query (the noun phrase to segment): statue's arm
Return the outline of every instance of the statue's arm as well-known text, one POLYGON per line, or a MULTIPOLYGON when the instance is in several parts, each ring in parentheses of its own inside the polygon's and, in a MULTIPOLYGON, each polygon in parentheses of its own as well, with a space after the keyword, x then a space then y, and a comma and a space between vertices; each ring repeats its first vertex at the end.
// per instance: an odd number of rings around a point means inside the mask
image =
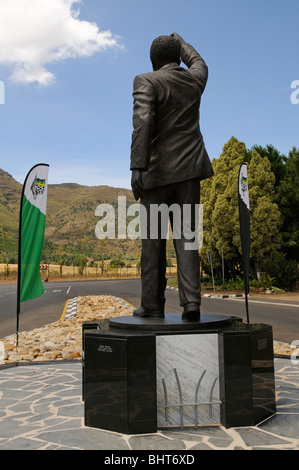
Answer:
POLYGON ((200 84, 201 88, 201 92, 203 93, 207 82, 208 76, 208 68, 205 62, 198 52, 193 48, 190 44, 186 43, 182 37, 176 33, 173 33, 172 36, 179 40, 181 45, 181 61, 185 64, 198 80, 200 84))
POLYGON ((142 193, 142 172, 147 171, 149 163, 152 137, 155 113, 155 99, 154 88, 150 81, 143 75, 139 75, 134 79, 133 92, 134 103, 133 110, 133 128, 131 148, 131 157, 130 168, 132 171, 132 178, 131 182, 134 195, 136 200, 142 193))

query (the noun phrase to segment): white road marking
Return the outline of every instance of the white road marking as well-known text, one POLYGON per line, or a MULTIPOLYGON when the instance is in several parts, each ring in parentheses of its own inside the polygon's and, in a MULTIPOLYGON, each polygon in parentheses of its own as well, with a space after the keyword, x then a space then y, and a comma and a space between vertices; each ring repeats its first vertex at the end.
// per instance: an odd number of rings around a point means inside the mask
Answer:
MULTIPOLYGON (((299 305, 297 304, 291 304, 279 303, 263 301, 259 301, 248 299, 248 302, 251 303, 257 303, 270 305, 279 306, 295 307, 299 308, 299 305)), ((228 300, 239 301, 244 302, 244 299, 230 298, 225 298, 222 300, 228 300)))

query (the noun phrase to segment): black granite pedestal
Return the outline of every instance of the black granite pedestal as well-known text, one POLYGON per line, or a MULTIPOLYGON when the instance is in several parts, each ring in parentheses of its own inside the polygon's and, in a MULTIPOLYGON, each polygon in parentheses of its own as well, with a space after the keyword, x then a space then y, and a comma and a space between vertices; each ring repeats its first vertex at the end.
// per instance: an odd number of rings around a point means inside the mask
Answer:
MULTIPOLYGON (((199 322, 184 322, 179 314, 166 314, 164 319, 153 319, 130 316, 114 318, 108 321, 85 323, 83 327, 83 390, 85 425, 128 434, 147 433, 156 432, 158 427, 157 418, 157 345, 164 338, 172 336, 171 343, 175 345, 178 340, 191 344, 191 337, 200 343, 202 338, 218 338, 218 372, 220 403, 220 422, 226 427, 254 425, 275 413, 275 396, 272 327, 264 324, 244 324, 240 319, 217 315, 202 315, 199 322)), ((192 368, 192 373, 197 373, 195 364, 192 368)))
POLYGON ((276 411, 275 398, 273 344, 272 327, 264 324, 246 324, 240 323, 230 330, 219 331, 219 348, 220 394, 222 403, 221 408, 221 422, 226 428, 242 426, 250 426, 255 425, 273 415, 276 411))

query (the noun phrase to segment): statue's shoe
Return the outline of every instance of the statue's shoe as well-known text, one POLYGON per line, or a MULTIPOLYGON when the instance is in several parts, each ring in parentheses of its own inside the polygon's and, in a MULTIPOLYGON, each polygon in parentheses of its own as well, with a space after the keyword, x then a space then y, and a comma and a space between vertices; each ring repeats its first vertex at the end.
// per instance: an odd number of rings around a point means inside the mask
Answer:
POLYGON ((163 318, 164 316, 164 312, 160 310, 148 310, 142 307, 137 308, 139 309, 134 310, 133 314, 134 316, 143 317, 158 317, 163 318))
POLYGON ((200 319, 200 305, 197 303, 195 303, 191 302, 193 303, 188 303, 184 305, 184 311, 182 315, 182 319, 186 321, 199 321, 200 319))

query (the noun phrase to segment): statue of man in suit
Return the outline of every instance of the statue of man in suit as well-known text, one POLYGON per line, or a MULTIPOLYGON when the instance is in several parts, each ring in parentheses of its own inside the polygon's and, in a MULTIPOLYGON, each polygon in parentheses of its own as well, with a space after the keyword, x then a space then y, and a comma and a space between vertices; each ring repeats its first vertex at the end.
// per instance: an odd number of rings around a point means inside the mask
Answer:
MULTIPOLYGON (((133 93, 134 102, 133 115, 133 129, 131 151, 132 188, 135 199, 139 199, 147 214, 145 231, 147 235, 142 237, 141 272, 142 293, 141 298, 141 306, 134 311, 134 315, 142 317, 164 317, 164 312, 166 281, 166 239, 162 237, 160 231, 158 237, 151 236, 151 206, 165 204, 169 207, 174 204, 182 210, 180 223, 183 227, 183 208, 188 206, 191 210, 191 230, 196 230, 196 213, 200 200, 200 180, 213 176, 213 169, 205 147, 199 124, 199 110, 201 97, 206 85, 208 74, 207 66, 197 51, 183 40, 176 32, 169 36, 160 36, 153 41, 150 51, 153 72, 137 75, 134 80, 133 93), (187 68, 180 66, 181 60, 187 68)), ((200 318, 200 305, 201 301, 199 260, 198 249, 186 249, 187 240, 183 229, 180 237, 174 239, 177 263, 180 304, 183 308, 183 319, 197 322, 200 318)), ((173 230, 173 218, 169 212, 171 225, 173 230)))

